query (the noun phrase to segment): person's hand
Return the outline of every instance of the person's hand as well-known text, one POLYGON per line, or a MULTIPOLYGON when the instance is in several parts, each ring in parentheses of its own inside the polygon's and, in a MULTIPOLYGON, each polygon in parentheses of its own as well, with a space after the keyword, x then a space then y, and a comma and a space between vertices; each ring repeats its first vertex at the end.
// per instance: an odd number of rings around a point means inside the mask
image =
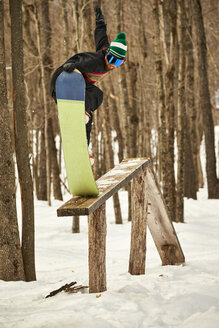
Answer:
POLYGON ((106 22, 104 20, 104 16, 100 7, 100 5, 99 7, 98 5, 94 7, 94 9, 96 16, 96 22, 104 22, 102 23, 106 22))
POLYGON ((75 64, 71 63, 65 63, 63 66, 63 70, 69 73, 71 73, 75 68, 75 64))

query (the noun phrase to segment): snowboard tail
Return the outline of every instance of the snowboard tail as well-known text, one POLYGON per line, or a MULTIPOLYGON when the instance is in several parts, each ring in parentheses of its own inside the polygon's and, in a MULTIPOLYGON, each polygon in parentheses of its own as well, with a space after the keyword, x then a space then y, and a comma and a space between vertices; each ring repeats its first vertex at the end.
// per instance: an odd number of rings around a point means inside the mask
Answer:
POLYGON ((90 162, 86 135, 85 120, 85 82, 82 75, 79 71, 75 70, 71 73, 62 72, 56 80, 56 90, 59 120, 61 133, 64 157, 67 175, 68 185, 70 191, 72 195, 81 196, 97 196, 99 192, 95 182, 90 162))

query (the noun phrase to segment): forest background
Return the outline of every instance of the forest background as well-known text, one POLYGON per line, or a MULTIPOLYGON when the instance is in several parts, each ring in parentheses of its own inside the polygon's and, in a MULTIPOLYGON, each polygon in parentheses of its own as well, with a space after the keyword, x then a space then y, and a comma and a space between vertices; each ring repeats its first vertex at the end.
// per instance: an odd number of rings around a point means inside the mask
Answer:
MULTIPOLYGON (((114 40, 118 32, 124 31, 127 36, 128 53, 125 65, 111 73, 99 86, 104 92, 104 103, 95 113, 91 139, 92 151, 95 157, 94 174, 96 179, 124 158, 143 157, 150 157, 160 182, 171 219, 177 222, 184 222, 184 197, 196 199, 199 188, 203 187, 205 174, 202 170, 200 159, 200 145, 204 137, 206 153, 206 173, 209 198, 219 198, 219 184, 217 175, 214 126, 219 124, 219 68, 218 64, 219 52, 219 29, 218 25, 219 5, 217 0, 175 0, 127 1, 115 0, 112 4, 107 1, 75 0, 31 1, 0 0, 0 88, 1 92, 0 149, 0 207, 1 213, 0 234, 1 240, 0 279, 7 280, 25 279, 28 281, 35 280, 34 251, 34 193, 38 200, 48 201, 51 206, 51 197, 62 201, 63 193, 68 191, 64 167, 62 161, 62 149, 56 105, 50 95, 50 81, 53 71, 75 53, 95 50, 93 33, 95 25, 94 5, 98 3, 102 8, 105 18, 110 41, 114 40), (20 244, 17 223, 16 202, 15 163, 18 170, 18 176, 22 198, 22 247, 20 244)), ((123 223, 118 194, 113 197, 115 211, 116 223, 123 223)), ((79 229, 79 218, 75 217, 73 223, 74 233, 79 229)), ((129 220, 131 220, 131 195, 128 187, 129 197, 129 220)))

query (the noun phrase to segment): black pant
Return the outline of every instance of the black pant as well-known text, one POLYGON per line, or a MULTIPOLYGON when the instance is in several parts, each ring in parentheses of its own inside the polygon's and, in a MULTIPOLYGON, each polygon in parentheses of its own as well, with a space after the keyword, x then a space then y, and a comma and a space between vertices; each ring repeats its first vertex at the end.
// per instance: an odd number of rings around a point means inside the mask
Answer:
POLYGON ((92 112, 88 111, 89 115, 90 115, 90 119, 88 123, 86 125, 86 129, 87 141, 89 147, 90 140, 90 136, 92 127, 92 123, 93 117, 92 112))

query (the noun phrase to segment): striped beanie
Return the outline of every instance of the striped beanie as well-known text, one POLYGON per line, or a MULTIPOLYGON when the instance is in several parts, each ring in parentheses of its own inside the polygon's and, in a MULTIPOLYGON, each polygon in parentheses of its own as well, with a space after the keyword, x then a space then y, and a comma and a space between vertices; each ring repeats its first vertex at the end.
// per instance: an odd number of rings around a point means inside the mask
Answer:
POLYGON ((127 50, 126 37, 125 33, 121 32, 123 33, 119 33, 114 41, 112 41, 109 48, 109 52, 113 55, 121 59, 124 59, 126 55, 127 50))

